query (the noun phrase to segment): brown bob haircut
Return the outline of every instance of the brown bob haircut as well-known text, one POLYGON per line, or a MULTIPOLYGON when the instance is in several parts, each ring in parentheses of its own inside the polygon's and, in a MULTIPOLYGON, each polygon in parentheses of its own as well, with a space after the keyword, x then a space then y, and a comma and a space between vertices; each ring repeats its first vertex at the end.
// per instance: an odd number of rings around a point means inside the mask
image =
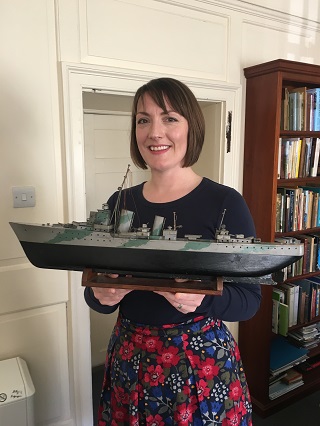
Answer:
POLYGON ((168 112, 165 103, 165 99, 174 111, 178 113, 186 119, 188 123, 188 138, 187 149, 183 164, 183 167, 189 167, 196 163, 203 147, 205 131, 205 124, 204 117, 198 102, 191 90, 184 83, 172 78, 158 78, 150 81, 139 88, 136 93, 133 101, 132 116, 130 150, 132 160, 136 166, 142 169, 147 169, 147 165, 142 157, 138 148, 136 137, 136 122, 137 106, 140 99, 143 99, 144 95, 148 94, 153 100, 163 111, 168 112))

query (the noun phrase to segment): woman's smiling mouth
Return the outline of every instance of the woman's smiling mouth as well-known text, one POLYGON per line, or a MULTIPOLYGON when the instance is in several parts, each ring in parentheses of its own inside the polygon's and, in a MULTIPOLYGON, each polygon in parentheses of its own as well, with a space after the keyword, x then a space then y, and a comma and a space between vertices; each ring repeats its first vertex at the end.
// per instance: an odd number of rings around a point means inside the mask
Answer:
POLYGON ((158 146, 151 146, 148 148, 152 151, 160 151, 168 149, 171 146, 165 145, 162 145, 158 146))

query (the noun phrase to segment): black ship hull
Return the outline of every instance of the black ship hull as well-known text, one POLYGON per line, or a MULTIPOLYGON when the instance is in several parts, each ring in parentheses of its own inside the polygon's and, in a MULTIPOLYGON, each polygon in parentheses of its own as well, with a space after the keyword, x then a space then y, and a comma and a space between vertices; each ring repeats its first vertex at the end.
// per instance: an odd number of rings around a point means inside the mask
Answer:
POLYGON ((102 272, 152 276, 158 277, 162 276, 169 277, 189 277, 193 279, 211 276, 250 277, 258 277, 270 274, 281 269, 298 260, 298 256, 290 255, 261 254, 243 253, 218 253, 187 251, 179 251, 140 249, 136 250, 129 248, 116 248, 89 246, 40 243, 21 241, 22 246, 30 262, 35 266, 41 268, 82 271, 88 268, 102 272))

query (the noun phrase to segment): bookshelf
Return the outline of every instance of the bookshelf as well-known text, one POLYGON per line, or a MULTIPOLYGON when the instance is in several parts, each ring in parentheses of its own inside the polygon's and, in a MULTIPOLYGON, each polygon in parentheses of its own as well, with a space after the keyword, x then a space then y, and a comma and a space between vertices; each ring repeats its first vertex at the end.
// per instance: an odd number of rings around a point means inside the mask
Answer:
MULTIPOLYGON (((246 106, 243 193, 253 216, 255 222, 257 234, 263 241, 274 241, 275 237, 280 235, 276 230, 276 212, 277 192, 279 187, 313 186, 320 187, 320 176, 311 177, 307 176, 289 179, 279 178, 278 174, 279 138, 320 138, 320 131, 310 130, 309 125, 301 126, 307 130, 283 130, 283 105, 285 94, 288 90, 303 87, 309 89, 320 87, 320 66, 287 60, 276 60, 245 68, 244 72, 246 79, 246 106)), ((262 286, 263 297, 260 309, 253 319, 239 323, 239 345, 250 389, 254 410, 263 417, 267 416, 290 404, 305 395, 319 389, 320 385, 320 366, 303 374, 303 385, 273 400, 269 399, 270 355, 271 344, 276 335, 272 331, 272 294, 273 288, 269 286, 262 286)), ((295 236, 297 234, 320 233, 320 228, 316 227, 311 229, 289 232, 285 235, 295 236)), ((320 354, 320 346, 310 351, 309 356, 315 356, 320 354)), ((293 279, 318 275, 320 271, 316 271, 293 279)), ((313 321, 320 320, 320 316, 313 321)))

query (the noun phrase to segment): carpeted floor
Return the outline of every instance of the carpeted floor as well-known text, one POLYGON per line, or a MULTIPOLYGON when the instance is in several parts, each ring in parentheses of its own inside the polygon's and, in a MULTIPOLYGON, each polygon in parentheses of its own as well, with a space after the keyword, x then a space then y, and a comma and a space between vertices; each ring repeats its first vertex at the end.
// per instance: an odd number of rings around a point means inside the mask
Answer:
POLYGON ((254 413, 253 418, 253 426, 320 426, 320 391, 318 391, 293 404, 266 418, 262 418, 254 413))
MULTIPOLYGON (((319 391, 309 396, 302 399, 296 403, 280 411, 273 415, 263 419, 254 413, 253 418, 253 426, 320 426, 320 389, 319 391)), ((94 416, 93 425, 97 426, 97 414, 103 377, 104 366, 93 367, 92 374, 93 406, 93 410, 94 416)))

